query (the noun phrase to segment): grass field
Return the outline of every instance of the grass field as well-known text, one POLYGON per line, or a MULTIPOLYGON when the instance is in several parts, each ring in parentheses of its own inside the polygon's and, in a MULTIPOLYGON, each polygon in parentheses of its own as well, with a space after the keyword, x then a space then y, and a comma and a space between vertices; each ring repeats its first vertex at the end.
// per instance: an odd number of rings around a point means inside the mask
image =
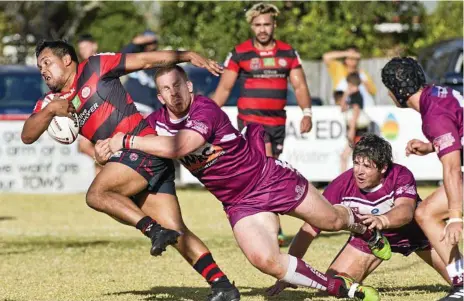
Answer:
MULTIPOLYGON (((134 229, 120 224, 110 218, 87 207, 83 195, 16 195, 0 194, 0 300, 9 301, 72 300, 103 300, 107 301, 146 300, 204 300, 210 289, 200 276, 171 248, 159 258, 149 256, 149 241, 134 229)), ((267 298, 263 292, 274 280, 254 269, 247 261, 238 248, 220 204, 208 192, 195 190, 180 190, 179 195, 186 223, 211 249, 217 262, 240 289, 244 300, 336 300, 310 289, 288 290, 277 297, 267 298)), ((446 284, 434 270, 425 265, 414 255, 406 258, 396 254, 390 261, 383 264, 366 280, 366 284, 378 287, 383 300, 398 300, 419 301, 436 300, 448 290, 446 284)), ((322 235, 309 250, 305 260, 324 272, 348 236, 343 233, 330 233, 322 235)), ((283 227, 287 234, 295 234, 301 224, 299 220, 283 217, 283 227)), ((431 188, 420 189, 422 198, 432 192, 431 188)))

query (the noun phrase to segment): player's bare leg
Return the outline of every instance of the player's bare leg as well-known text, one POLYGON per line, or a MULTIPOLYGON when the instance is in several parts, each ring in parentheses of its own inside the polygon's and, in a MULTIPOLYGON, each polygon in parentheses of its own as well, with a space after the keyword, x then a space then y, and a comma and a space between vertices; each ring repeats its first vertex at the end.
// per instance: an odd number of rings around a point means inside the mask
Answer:
MULTIPOLYGON (((431 195, 421 202, 415 212, 415 219, 429 240, 432 246, 446 265, 449 265, 457 260, 462 260, 462 255, 460 254, 458 246, 453 246, 440 241, 440 237, 444 230, 445 226, 444 220, 448 217, 448 203, 445 191, 444 186, 441 186, 431 195)), ((461 275, 463 271, 461 262, 461 275)), ((450 275, 450 277, 454 277, 455 275, 450 275)))
POLYGON ((322 230, 331 231, 347 230, 359 235, 362 239, 366 241, 374 255, 380 259, 387 260, 391 258, 391 249, 387 239, 379 231, 369 230, 359 222, 350 208, 342 205, 331 205, 314 186, 308 183, 308 191, 305 198, 298 207, 287 214, 300 218, 309 224, 322 230))
POLYGON ((86 197, 87 205, 98 211, 103 212, 124 223, 135 227, 152 240, 151 255, 160 255, 167 245, 175 244, 180 233, 175 231, 163 228, 154 220, 143 212, 129 197, 137 194, 146 188, 148 183, 143 177, 131 168, 123 164, 112 162, 108 162, 92 183, 87 193, 86 197))
POLYGON ((327 271, 327 275, 331 275, 344 274, 351 278, 356 282, 360 283, 378 267, 383 261, 371 254, 366 253, 359 250, 347 243, 344 247, 339 253, 331 264, 327 271))
POLYGON ((177 250, 184 258, 199 274, 203 276, 208 283, 212 287, 213 293, 208 297, 210 301, 218 300, 231 301, 240 299, 240 295, 237 288, 232 284, 224 273, 223 273, 214 260, 209 250, 203 242, 193 233, 188 229, 183 220, 177 197, 171 194, 162 193, 154 194, 143 193, 137 197, 138 204, 143 212, 153 218, 165 227, 175 230, 182 234, 174 246, 177 250))
POLYGON ((415 253, 425 262, 430 266, 436 270, 443 278, 443 279, 451 285, 452 285, 452 282, 447 272, 446 267, 446 266, 438 254, 434 249, 430 249, 432 250, 424 250, 416 251, 415 253))
POLYGON ((302 260, 288 254, 281 254, 277 239, 278 225, 278 220, 275 214, 268 212, 261 212, 241 219, 236 223, 233 229, 234 234, 239 246, 251 264, 264 273, 291 284, 315 288, 323 291, 327 291, 331 296, 344 297, 355 297, 361 300, 379 300, 378 294, 373 288, 360 286, 341 276, 330 277, 312 268, 302 260))

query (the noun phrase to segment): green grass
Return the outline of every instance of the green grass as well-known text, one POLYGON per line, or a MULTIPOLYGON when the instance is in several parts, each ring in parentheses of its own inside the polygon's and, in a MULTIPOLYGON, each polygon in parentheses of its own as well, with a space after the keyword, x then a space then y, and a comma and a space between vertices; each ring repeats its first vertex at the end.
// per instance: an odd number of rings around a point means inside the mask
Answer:
MULTIPOLYGON (((108 217, 85 206, 84 195, 16 195, 0 194, 0 300, 10 301, 73 300, 204 300, 210 289, 200 276, 171 248, 159 258, 149 256, 149 241, 134 229, 120 224, 108 217)), ((220 204, 208 192, 195 190, 180 190, 179 195, 186 223, 209 247, 219 265, 238 286, 243 294, 242 300, 336 300, 310 289, 287 290, 278 297, 268 298, 264 296, 264 289, 275 282, 272 278, 261 273, 250 265, 237 246, 220 204)), ((407 258, 395 254, 390 261, 383 264, 366 280, 366 284, 374 286, 381 291, 382 300, 435 300, 442 296, 447 289, 446 284, 434 270, 425 265, 414 254, 407 258)), ((346 240, 347 235, 343 233, 325 234, 315 242, 304 259, 318 269, 324 271, 346 240)), ((283 216, 282 223, 286 234, 295 234, 301 224, 299 220, 283 216)), ((423 197, 429 194, 434 188, 420 190, 423 197)))

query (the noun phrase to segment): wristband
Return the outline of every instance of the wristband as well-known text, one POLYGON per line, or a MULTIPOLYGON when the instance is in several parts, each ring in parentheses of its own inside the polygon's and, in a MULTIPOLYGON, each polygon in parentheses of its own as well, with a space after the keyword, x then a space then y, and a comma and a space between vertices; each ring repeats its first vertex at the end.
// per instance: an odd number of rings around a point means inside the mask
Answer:
POLYGON ((305 116, 312 117, 312 109, 310 108, 305 108, 301 111, 303 111, 303 115, 305 116))

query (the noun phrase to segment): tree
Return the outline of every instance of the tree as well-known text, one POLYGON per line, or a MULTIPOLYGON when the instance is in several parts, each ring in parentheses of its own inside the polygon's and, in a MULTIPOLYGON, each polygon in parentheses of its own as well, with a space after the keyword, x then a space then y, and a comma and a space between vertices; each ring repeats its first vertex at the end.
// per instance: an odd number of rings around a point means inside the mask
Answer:
MULTIPOLYGON (((303 59, 319 59, 325 51, 345 48, 351 45, 357 45, 365 56, 384 56, 387 50, 398 44, 409 45, 416 39, 422 35, 422 31, 408 31, 398 35, 391 35, 387 38, 375 30, 374 25, 399 17, 402 23, 412 24, 416 16, 421 17, 424 13, 423 5, 418 1, 406 2, 392 1, 382 2, 375 1, 369 2, 347 1, 333 2, 311 1, 303 2, 281 1, 272 3, 280 8, 281 14, 277 20, 278 27, 275 36, 284 40, 297 49, 303 59)), ((193 49, 211 56, 219 60, 223 60, 227 54, 238 42, 243 41, 250 37, 250 30, 244 16, 245 10, 251 6, 254 2, 181 2, 165 2, 161 3, 162 13, 160 17, 161 30, 164 43, 175 48, 183 47, 193 49)))
POLYGON ((133 2, 115 2, 81 1, 69 2, 65 1, 43 2, 0 2, 0 35, 5 37, 3 43, 16 47, 18 63, 24 62, 27 55, 31 55, 37 40, 44 39, 65 39, 71 42, 75 42, 78 35, 84 32, 91 32, 101 45, 100 50, 105 51, 119 51, 123 45, 129 42, 133 36, 145 29, 145 23, 143 15, 139 12, 133 2))
POLYGON ((424 30, 427 34, 422 38, 414 42, 413 46, 416 50, 430 45, 436 42, 450 38, 463 37, 463 9, 464 3, 461 1, 439 1, 435 11, 423 21, 424 30))

